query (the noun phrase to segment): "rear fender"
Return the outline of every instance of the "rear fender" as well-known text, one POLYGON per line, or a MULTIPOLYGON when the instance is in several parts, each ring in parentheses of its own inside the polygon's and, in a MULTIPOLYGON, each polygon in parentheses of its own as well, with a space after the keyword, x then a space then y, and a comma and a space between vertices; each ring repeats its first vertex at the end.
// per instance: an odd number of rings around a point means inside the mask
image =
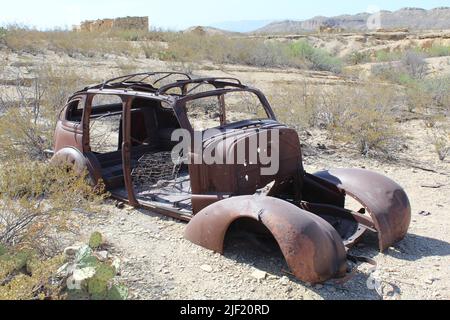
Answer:
POLYGON ((51 160, 50 159, 51 164, 58 165, 67 164, 71 165, 73 169, 76 173, 81 175, 86 172, 89 174, 89 181, 92 185, 96 185, 101 178, 101 174, 97 164, 88 157, 84 156, 78 149, 70 147, 62 149, 55 153, 51 160))
POLYGON ((380 251, 383 251, 404 238, 408 231, 411 220, 411 206, 407 195, 401 186, 387 177, 371 171, 359 169, 335 169, 337 170, 324 171, 315 173, 314 177, 319 178, 336 187, 343 193, 353 198, 362 204, 371 217, 378 233, 380 251))
POLYGON ((217 202, 204 209, 195 216, 188 225, 185 234, 186 239, 198 245, 219 253, 223 253, 225 236, 231 224, 241 218, 248 218, 256 220, 265 226, 271 233, 278 244, 293 274, 302 281, 313 283, 320 283, 336 277, 343 277, 347 270, 346 250, 339 235, 331 225, 321 218, 287 202, 276 198, 257 196, 243 196, 231 198, 217 202))

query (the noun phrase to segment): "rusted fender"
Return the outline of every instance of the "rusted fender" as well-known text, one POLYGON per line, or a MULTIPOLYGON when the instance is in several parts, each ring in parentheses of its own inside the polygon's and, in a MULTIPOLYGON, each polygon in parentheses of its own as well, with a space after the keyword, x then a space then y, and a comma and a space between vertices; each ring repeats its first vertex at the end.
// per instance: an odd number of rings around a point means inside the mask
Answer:
POLYGON ((341 190, 361 203, 372 218, 378 233, 380 250, 383 251, 404 238, 408 231, 411 220, 411 206, 407 195, 401 186, 387 177, 371 171, 359 169, 338 169, 334 170, 326 171, 316 173, 313 175, 331 183, 341 190))
POLYGON ((271 197, 253 196, 241 196, 220 201, 204 209, 194 217, 188 225, 185 234, 186 239, 198 245, 219 253, 223 253, 225 236, 228 229, 233 222, 241 218, 250 218, 260 222, 271 232, 278 244, 293 274, 302 281, 313 283, 320 283, 333 278, 345 276, 347 269, 346 250, 339 235, 328 222, 317 216, 301 209, 285 201, 271 197))
POLYGON ((88 173, 88 181, 94 186, 101 178, 99 171, 88 158, 81 153, 77 148, 68 147, 57 151, 51 159, 49 163, 56 165, 61 165, 66 164, 71 165, 77 174, 81 174, 88 173))

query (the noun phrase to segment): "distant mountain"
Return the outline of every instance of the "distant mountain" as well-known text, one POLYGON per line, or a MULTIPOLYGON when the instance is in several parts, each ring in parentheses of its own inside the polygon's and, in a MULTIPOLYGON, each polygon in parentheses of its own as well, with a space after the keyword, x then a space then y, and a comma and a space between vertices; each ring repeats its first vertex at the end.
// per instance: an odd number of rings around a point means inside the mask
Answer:
POLYGON ((229 31, 234 32, 238 32, 243 33, 250 32, 263 27, 274 21, 275 20, 244 20, 240 21, 228 21, 211 24, 210 27, 229 31))
MULTIPOLYGON (((388 11, 380 11, 380 28, 386 29, 401 28, 408 28, 412 30, 437 29, 450 29, 450 7, 441 7, 429 10, 417 8, 404 8, 394 12, 388 11)), ((353 15, 342 15, 334 17, 327 17, 319 16, 308 20, 300 21, 295 21, 289 20, 270 23, 264 27, 258 29, 253 33, 264 33, 268 34, 285 33, 295 33, 309 31, 315 31, 322 26, 336 28, 341 28, 347 30, 368 30, 367 22, 371 14, 369 13, 360 13, 353 15)))
POLYGON ((234 34, 234 32, 233 32, 212 27, 200 26, 194 26, 182 31, 185 33, 192 33, 200 35, 227 35, 234 34))

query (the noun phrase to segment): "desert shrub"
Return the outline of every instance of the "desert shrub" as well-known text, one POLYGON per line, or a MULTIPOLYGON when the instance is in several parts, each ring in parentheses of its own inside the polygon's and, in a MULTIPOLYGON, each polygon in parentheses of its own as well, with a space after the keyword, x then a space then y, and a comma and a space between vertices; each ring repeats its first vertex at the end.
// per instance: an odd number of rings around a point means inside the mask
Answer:
POLYGON ((360 154, 367 156, 379 156, 393 158, 402 140, 402 134, 397 130, 396 119, 400 102, 395 91, 392 87, 367 84, 365 85, 330 87, 316 89, 305 84, 297 86, 288 85, 278 86, 277 93, 268 97, 280 122, 287 124, 300 132, 308 128, 314 127, 324 129, 334 141, 342 142, 357 149, 360 154))
POLYGON ((7 34, 7 29, 2 27, 0 27, 0 44, 4 44, 4 40, 7 34))
POLYGON ((450 111, 450 79, 447 77, 438 77, 429 79, 417 80, 409 82, 406 87, 406 102, 409 112, 418 111, 428 117, 448 115, 450 111))
POLYGON ((399 79, 402 77, 410 78, 410 77, 406 75, 407 74, 400 70, 399 65, 398 63, 394 63, 390 62, 392 63, 381 63, 375 64, 371 66, 371 73, 374 77, 382 80, 391 82, 398 83, 405 80, 406 79, 399 79))
POLYGON ((47 49, 59 53, 66 54, 71 57, 75 57, 82 56, 90 58, 97 56, 103 56, 106 54, 131 55, 136 56, 140 48, 129 44, 126 36, 97 32, 78 32, 61 30, 41 31, 19 26, 9 26, 3 41, 8 48, 14 52, 35 54, 44 53, 47 49))
POLYGON ((409 85, 414 84, 417 80, 421 80, 425 77, 428 70, 428 65, 425 59, 427 54, 416 50, 410 50, 405 52, 399 61, 387 63, 382 63, 372 66, 372 73, 374 76, 383 80, 405 85, 409 85))
POLYGON ((95 193, 88 183, 85 174, 80 174, 66 166, 55 166, 39 162, 16 161, 4 163, 1 168, 0 175, 0 243, 5 246, 20 249, 35 249, 39 254, 51 257, 57 251, 59 243, 58 233, 73 230, 74 225, 69 215, 74 211, 87 212, 90 208, 101 200, 103 196, 99 195, 101 188, 95 193))
POLYGON ((336 137, 345 142, 349 142, 355 145, 360 153, 365 156, 380 153, 388 157, 392 157, 394 151, 397 146, 399 136, 398 132, 395 128, 395 123, 394 118, 383 110, 368 106, 370 107, 352 108, 347 111, 341 119, 341 125, 335 128, 336 137))
POLYGON ((102 33, 107 37, 116 39, 128 42, 130 41, 134 42, 139 41, 148 41, 165 42, 169 41, 173 38, 174 32, 167 31, 160 29, 151 29, 150 31, 138 29, 115 29, 102 33))
POLYGON ((3 40, 7 48, 8 48, 15 52, 22 52, 31 54, 36 55, 36 54, 44 52, 46 46, 44 40, 42 33, 38 31, 18 26, 9 26, 3 40))
POLYGON ((294 57, 304 59, 309 62, 312 69, 317 70, 326 71, 330 71, 335 73, 339 73, 342 71, 343 63, 340 59, 332 55, 328 52, 322 49, 318 49, 313 47, 305 40, 295 42, 290 45, 290 52, 294 57))
POLYGON ((117 30, 113 30, 108 34, 111 36, 116 37, 122 40, 127 41, 138 41, 145 40, 148 33, 148 31, 142 30, 129 29, 123 30, 119 29, 117 30))
POLYGON ((357 51, 350 54, 345 58, 346 62, 350 65, 357 65, 370 62, 371 61, 371 57, 369 53, 370 52, 359 52, 357 51))
POLYGON ((188 62, 209 60, 219 64, 229 63, 230 64, 241 64, 260 67, 294 67, 296 68, 305 66, 303 59, 292 54, 289 44, 276 41, 266 41, 259 39, 233 38, 220 35, 201 35, 200 34, 181 34, 169 44, 168 49, 159 56, 163 59, 188 62))
POLYGON ((447 158, 450 153, 450 132, 447 128, 447 130, 441 130, 434 133, 431 139, 431 143, 432 143, 437 154, 440 160, 443 161, 447 158))
POLYGON ((450 56, 450 46, 449 46, 434 44, 432 47, 426 50, 425 51, 428 56, 433 57, 439 57, 450 56))
POLYGON ((61 291, 59 283, 52 281, 54 275, 62 263, 63 259, 60 255, 50 259, 41 259, 34 252, 27 250, 20 250, 14 253, 7 251, 0 255, 0 300, 29 300, 58 299, 62 298, 61 291))
POLYGON ((380 50, 376 52, 375 53, 375 60, 378 62, 389 62, 401 60, 402 56, 401 52, 394 51, 394 52, 384 50, 380 50))
POLYGON ((119 75, 124 75, 133 74, 138 72, 138 67, 136 63, 131 62, 116 60, 116 64, 118 69, 119 69, 119 75))
POLYGON ((427 63, 425 60, 426 56, 424 53, 415 51, 416 50, 411 50, 406 52, 402 58, 401 63, 402 63, 402 67, 412 78, 417 79, 421 79, 425 77, 428 68, 427 63))
POLYGON ((397 103, 395 99, 395 92, 387 86, 366 85, 364 86, 351 86, 331 89, 327 92, 322 92, 319 103, 316 108, 318 117, 317 121, 328 131, 333 139, 355 146, 362 155, 393 157, 401 139, 401 134, 396 128, 396 120, 394 107, 397 103))
POLYGON ((0 159, 23 157, 25 156, 31 159, 45 159, 45 150, 50 148, 52 144, 54 128, 56 123, 56 118, 60 110, 64 105, 68 97, 81 86, 81 81, 74 73, 65 71, 66 72, 59 71, 50 66, 45 65, 37 68, 35 72, 35 78, 31 79, 24 78, 22 75, 18 75, 15 88, 16 93, 12 96, 0 95, 0 110, 3 114, 0 118, 0 136, 2 140, 2 147, 0 150, 0 159))
POLYGON ((153 43, 151 43, 147 41, 143 41, 140 46, 141 49, 147 59, 154 58, 159 58, 160 53, 163 52, 164 52, 165 48, 161 45, 153 43))
POLYGON ((311 87, 306 82, 301 85, 295 86, 279 86, 279 90, 274 94, 269 95, 268 98, 276 114, 279 121, 295 129, 299 132, 308 128, 316 126, 318 123, 318 112, 317 103, 318 91, 311 87))

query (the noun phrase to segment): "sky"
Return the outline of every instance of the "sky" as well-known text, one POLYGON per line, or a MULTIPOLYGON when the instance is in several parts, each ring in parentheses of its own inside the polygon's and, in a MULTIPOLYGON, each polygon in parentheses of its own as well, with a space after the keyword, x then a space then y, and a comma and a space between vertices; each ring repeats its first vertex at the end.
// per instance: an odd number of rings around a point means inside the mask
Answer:
POLYGON ((342 14, 352 14, 369 11, 374 8, 393 11, 405 7, 417 7, 428 9, 444 6, 450 6, 450 0, 428 0, 424 1, 408 0, 357 0, 315 0, 311 1, 287 0, 266 1, 261 0, 134 0, 14 0, 1 0, 0 25, 15 23, 43 29, 62 28, 70 28, 84 20, 130 16, 149 16, 151 27, 174 30, 178 30, 197 25, 216 25, 224 22, 250 20, 283 20, 287 19, 300 20, 311 18, 318 15, 331 16, 342 14))

